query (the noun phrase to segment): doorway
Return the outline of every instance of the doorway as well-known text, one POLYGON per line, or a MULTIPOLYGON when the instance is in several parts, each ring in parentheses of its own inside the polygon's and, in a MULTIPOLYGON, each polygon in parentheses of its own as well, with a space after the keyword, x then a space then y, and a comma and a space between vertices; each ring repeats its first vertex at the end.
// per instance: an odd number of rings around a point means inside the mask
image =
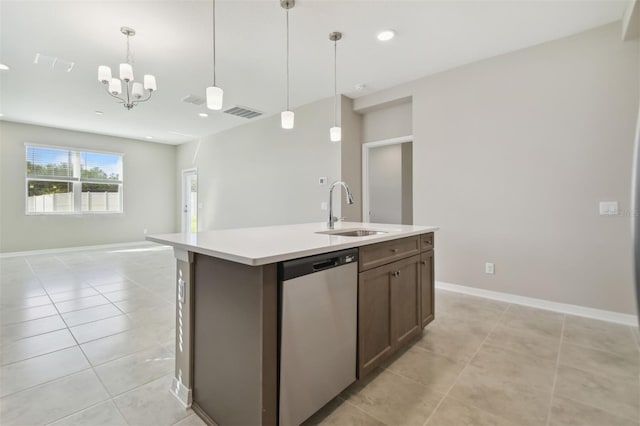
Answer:
POLYGON ((194 233, 198 232, 198 221, 197 217, 198 203, 197 180, 197 169, 190 169, 182 171, 182 232, 187 233, 194 233))
POLYGON ((379 223, 404 224, 409 225, 413 224, 413 173, 412 169, 413 161, 412 136, 367 143, 363 145, 363 218, 364 222, 379 223))

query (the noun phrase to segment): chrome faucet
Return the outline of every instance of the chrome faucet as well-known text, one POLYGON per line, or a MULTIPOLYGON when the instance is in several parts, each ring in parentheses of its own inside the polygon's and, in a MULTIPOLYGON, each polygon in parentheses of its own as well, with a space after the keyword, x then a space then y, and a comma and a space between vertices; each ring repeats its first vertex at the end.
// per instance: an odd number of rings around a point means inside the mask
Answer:
POLYGON ((333 196, 332 196, 334 188, 338 185, 342 185, 346 192, 346 200, 348 204, 353 204, 354 200, 352 195, 347 184, 343 181, 335 181, 331 186, 329 196, 329 210, 328 229, 334 229, 334 223, 338 221, 339 219, 333 216, 333 208, 332 204, 333 196))

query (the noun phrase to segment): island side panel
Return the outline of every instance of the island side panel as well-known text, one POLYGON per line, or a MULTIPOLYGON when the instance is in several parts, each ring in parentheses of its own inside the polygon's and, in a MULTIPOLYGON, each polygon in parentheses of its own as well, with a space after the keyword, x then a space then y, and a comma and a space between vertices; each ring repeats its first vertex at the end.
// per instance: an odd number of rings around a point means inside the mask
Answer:
POLYGON ((252 425, 276 423, 277 409, 277 278, 275 265, 253 267, 203 255, 196 254, 194 259, 193 330, 193 407, 207 421, 213 421, 219 425, 252 425))
POLYGON ((171 392, 187 407, 191 406, 192 400, 192 336, 193 332, 192 323, 193 290, 194 260, 193 253, 174 247, 174 253, 177 261, 176 274, 176 316, 175 369, 171 392))

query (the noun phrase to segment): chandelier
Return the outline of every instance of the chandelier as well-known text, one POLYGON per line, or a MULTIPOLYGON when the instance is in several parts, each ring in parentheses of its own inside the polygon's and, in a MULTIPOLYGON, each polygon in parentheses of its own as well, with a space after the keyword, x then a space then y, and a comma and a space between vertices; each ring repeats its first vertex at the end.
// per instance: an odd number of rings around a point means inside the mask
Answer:
POLYGON ((130 110, 139 103, 149 100, 153 92, 157 89, 155 77, 149 74, 144 75, 143 84, 139 82, 134 82, 134 79, 130 49, 130 37, 133 37, 136 33, 134 29, 127 27, 121 27, 120 31, 127 37, 126 54, 126 62, 119 65, 119 75, 120 79, 112 77, 111 67, 103 65, 98 66, 98 80, 106 86, 107 93, 118 100, 128 110, 130 110), (123 91, 122 82, 124 82, 124 93, 123 91))

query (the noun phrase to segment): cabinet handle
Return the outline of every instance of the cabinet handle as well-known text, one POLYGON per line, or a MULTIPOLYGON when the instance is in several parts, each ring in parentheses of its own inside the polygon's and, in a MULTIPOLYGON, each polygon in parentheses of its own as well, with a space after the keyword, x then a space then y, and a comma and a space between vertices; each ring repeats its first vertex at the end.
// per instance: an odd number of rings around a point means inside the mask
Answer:
POLYGON ((422 265, 426 265, 428 263, 426 261, 422 261, 420 262, 422 265))
POLYGON ((391 252, 396 253, 398 252, 398 249, 397 248, 393 248, 389 250, 391 250, 391 252))
POLYGON ((428 245, 431 245, 432 244, 431 241, 427 240, 424 240, 424 243, 428 245))
POLYGON ((396 271, 391 274, 395 277, 398 277, 400 275, 400 271, 396 271))

